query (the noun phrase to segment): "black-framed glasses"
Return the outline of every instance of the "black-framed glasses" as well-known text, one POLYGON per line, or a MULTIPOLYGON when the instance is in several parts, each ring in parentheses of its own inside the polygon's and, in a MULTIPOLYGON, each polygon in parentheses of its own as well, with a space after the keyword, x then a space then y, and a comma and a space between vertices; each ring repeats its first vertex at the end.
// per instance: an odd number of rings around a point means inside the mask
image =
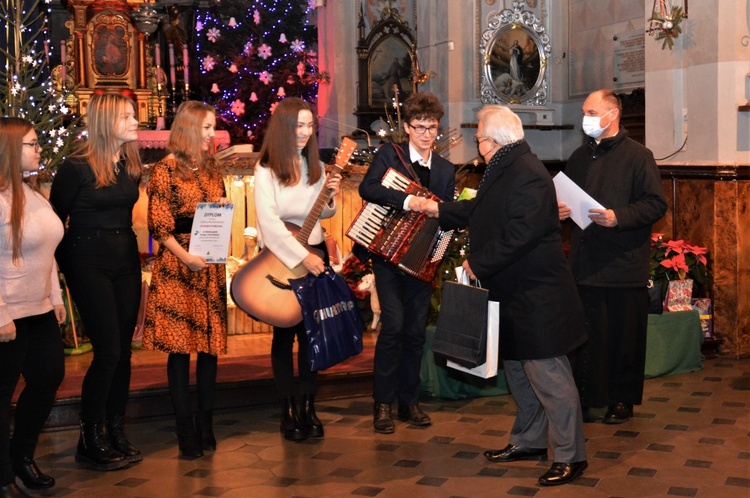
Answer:
POLYGON ((488 137, 479 137, 476 135, 475 134, 472 138, 474 143, 478 145, 488 140, 492 140, 492 138, 488 137))
POLYGON ((425 134, 427 131, 431 135, 437 135, 439 130, 439 126, 434 126, 426 127, 419 125, 414 125, 407 123, 410 128, 415 131, 416 134, 421 135, 425 134))
POLYGON ((42 148, 42 146, 40 142, 38 141, 33 141, 35 142, 23 143, 21 144, 25 146, 33 147, 35 151, 40 151, 42 148))

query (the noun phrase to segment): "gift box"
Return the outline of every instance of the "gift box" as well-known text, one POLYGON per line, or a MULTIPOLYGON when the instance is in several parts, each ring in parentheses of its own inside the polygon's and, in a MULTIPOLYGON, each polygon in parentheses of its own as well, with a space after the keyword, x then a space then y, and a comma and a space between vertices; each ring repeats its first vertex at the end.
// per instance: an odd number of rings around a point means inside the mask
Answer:
POLYGON ((710 298, 697 298, 691 300, 692 308, 698 311, 700 315, 700 319, 704 337, 708 339, 713 338, 712 319, 712 303, 710 298))
POLYGON ((692 279, 670 280, 664 303, 664 310, 672 312, 677 311, 688 311, 693 309, 691 304, 693 281, 692 279))

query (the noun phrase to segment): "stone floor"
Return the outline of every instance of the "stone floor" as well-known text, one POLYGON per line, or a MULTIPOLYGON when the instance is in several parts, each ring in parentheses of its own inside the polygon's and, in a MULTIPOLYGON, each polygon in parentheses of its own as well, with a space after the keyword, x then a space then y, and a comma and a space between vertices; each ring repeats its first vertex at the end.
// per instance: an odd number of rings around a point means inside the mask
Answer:
POLYGON ((179 459, 171 420, 163 418, 132 422, 128 428, 131 439, 145 452, 144 461, 108 474, 80 469, 73 459, 78 432, 71 430, 43 433, 37 452, 38 465, 57 479, 57 487, 34 495, 82 497, 147 497, 164 498, 194 496, 237 497, 328 497, 361 496, 394 497, 488 497, 492 496, 587 497, 628 497, 677 496, 721 498, 750 496, 750 360, 711 359, 699 372, 646 380, 644 404, 636 409, 635 417, 623 425, 585 424, 589 467, 573 485, 542 489, 536 482, 550 462, 489 463, 481 454, 485 449, 505 446, 516 408, 510 396, 457 401, 425 400, 422 407, 433 417, 433 427, 417 428, 398 422, 395 435, 375 435, 371 428, 371 400, 364 397, 321 402, 317 411, 325 425, 326 439, 294 443, 283 440, 278 431, 278 416, 274 407, 256 408, 216 414, 215 431, 219 442, 217 451, 193 461, 179 459))

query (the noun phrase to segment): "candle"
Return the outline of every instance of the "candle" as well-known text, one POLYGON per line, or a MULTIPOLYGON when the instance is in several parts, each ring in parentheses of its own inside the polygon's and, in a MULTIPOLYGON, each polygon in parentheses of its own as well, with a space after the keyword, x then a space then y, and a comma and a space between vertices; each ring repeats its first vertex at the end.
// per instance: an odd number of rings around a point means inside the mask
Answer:
POLYGON ((173 87, 176 87, 175 63, 174 51, 174 47, 171 42, 168 47, 169 53, 170 76, 172 83, 173 87))
POLYGON ((61 43, 61 50, 60 54, 61 60, 61 78, 63 89, 66 85, 66 43, 64 39, 61 43))
POLYGON ((161 57, 160 50, 160 46, 158 42, 155 45, 155 64, 158 69, 160 66, 161 57))
POLYGON ((186 43, 184 46, 183 44, 183 51, 184 73, 184 84, 187 86, 189 83, 189 76, 188 53, 188 48, 186 43))

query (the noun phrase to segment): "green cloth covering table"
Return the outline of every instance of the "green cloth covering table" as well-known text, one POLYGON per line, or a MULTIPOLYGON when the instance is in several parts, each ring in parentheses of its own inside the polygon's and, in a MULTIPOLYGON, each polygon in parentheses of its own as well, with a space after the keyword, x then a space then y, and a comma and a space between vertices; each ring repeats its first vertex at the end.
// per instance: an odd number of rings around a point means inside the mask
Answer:
POLYGON ((702 368, 701 345, 704 339, 699 312, 695 310, 690 311, 666 312, 661 315, 649 314, 648 327, 645 378, 652 378, 661 376, 678 374, 696 371, 702 368))
MULTIPOLYGON (((700 349, 703 339, 703 335, 698 311, 666 312, 662 315, 649 315, 647 339, 645 378, 649 378, 690 372, 700 370, 702 357, 700 349)), ((496 396, 510 393, 503 372, 500 368, 497 376, 486 380, 447 367, 444 360, 438 359, 437 363, 431 348, 436 328, 430 325, 426 330, 426 338, 421 365, 421 391, 427 396, 450 399, 463 399, 484 396, 496 396)))

